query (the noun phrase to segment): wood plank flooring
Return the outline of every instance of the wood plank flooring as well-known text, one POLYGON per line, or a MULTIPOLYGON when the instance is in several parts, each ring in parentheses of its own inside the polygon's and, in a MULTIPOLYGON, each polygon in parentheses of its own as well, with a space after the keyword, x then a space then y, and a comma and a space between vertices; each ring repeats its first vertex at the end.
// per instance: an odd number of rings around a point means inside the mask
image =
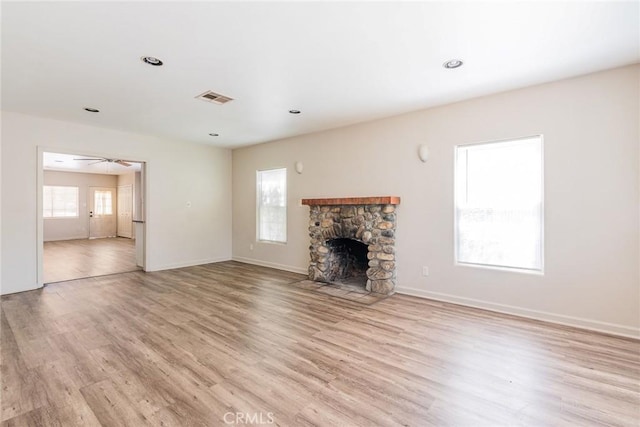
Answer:
POLYGON ((1 300, 1 426, 79 425, 182 426, 253 425, 320 426, 636 426, 640 417, 640 342, 397 294, 368 306, 295 286, 304 276, 230 261, 155 273, 134 272, 54 284, 40 290, 5 296, 1 300))
POLYGON ((130 272, 140 269, 136 266, 135 249, 135 240, 124 238, 105 238, 101 239, 82 239, 46 242, 44 244, 43 273, 44 283, 50 283, 117 273, 130 272))
POLYGON ((302 280, 291 285, 300 287, 308 290, 341 298, 362 304, 370 305, 374 304, 388 297, 387 295, 367 291, 362 287, 355 288, 355 286, 340 284, 319 282, 308 280, 302 280))

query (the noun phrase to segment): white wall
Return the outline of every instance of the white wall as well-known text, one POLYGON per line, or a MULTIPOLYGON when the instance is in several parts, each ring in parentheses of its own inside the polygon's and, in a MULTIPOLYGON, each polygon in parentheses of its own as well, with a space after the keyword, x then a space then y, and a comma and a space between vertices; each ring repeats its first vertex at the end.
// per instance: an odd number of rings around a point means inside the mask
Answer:
POLYGON ((83 125, 31 116, 5 111, 2 115, 2 227, 1 231, 2 269, 1 293, 5 294, 37 288, 36 188, 37 174, 37 147, 88 155, 106 156, 147 162, 148 197, 147 202, 147 270, 150 271, 229 259, 231 255, 231 154, 230 150, 83 125), (191 201, 192 207, 187 209, 186 202, 191 201))
POLYGON ((81 173, 77 173, 54 171, 44 171, 44 185, 75 186, 79 188, 79 214, 78 218, 52 218, 44 219, 44 241, 50 241, 76 239, 85 239, 89 237, 88 199, 89 187, 117 187, 118 176, 114 175, 81 173))
POLYGON ((475 99, 369 123, 233 150, 233 255, 236 259, 305 272, 308 264, 308 207, 298 206, 302 197, 318 197, 396 195, 402 198, 398 211, 397 252, 398 291, 633 336, 640 336, 639 233, 639 65, 475 99), (453 228, 453 148, 459 144, 505 139, 544 133, 545 155, 545 276, 454 265, 453 228), (289 183, 288 240, 287 245, 256 243, 255 192, 255 170, 287 166, 289 183), (421 163, 416 154, 419 144, 428 144, 431 155, 427 163, 421 163), (294 173, 294 161, 304 162, 303 175, 294 173), (430 276, 421 276, 422 266, 429 266, 430 276))

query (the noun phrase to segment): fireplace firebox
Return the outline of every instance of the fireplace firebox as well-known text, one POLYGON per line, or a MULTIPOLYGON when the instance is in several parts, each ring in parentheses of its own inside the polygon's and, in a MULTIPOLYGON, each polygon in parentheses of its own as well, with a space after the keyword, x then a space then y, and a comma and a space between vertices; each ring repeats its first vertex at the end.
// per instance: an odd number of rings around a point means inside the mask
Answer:
POLYGON ((311 280, 332 283, 342 283, 350 286, 360 284, 368 291, 389 295, 393 293, 396 285, 396 255, 395 251, 396 207, 400 202, 400 198, 392 196, 378 197, 337 198, 327 199, 303 199, 301 204, 310 206, 310 221, 309 225, 310 245, 309 276, 311 280))
POLYGON ((337 238, 326 241, 326 245, 329 249, 327 256, 327 267, 326 276, 328 281, 333 283, 335 282, 357 286, 361 284, 365 289, 367 278, 368 260, 367 256, 368 252, 368 245, 354 239, 344 238, 337 238))

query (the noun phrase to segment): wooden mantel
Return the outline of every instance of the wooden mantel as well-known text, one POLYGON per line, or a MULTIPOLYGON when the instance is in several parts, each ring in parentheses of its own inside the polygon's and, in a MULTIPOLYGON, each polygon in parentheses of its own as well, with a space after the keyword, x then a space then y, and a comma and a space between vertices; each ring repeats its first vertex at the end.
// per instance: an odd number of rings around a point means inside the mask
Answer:
POLYGON ((396 205, 400 204, 400 196, 377 196, 375 197, 357 197, 335 198, 302 199, 302 205, 316 206, 337 205, 374 205, 378 204, 383 205, 396 205))

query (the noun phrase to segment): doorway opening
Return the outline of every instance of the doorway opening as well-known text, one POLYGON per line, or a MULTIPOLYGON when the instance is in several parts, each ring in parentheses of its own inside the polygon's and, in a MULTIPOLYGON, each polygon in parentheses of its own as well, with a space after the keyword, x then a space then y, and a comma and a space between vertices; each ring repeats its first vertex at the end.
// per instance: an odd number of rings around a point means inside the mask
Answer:
POLYGON ((144 162, 97 156, 39 150, 41 169, 38 181, 40 226, 38 231, 39 251, 39 283, 44 284, 139 270, 144 270, 145 236, 144 230, 146 182, 144 162))

